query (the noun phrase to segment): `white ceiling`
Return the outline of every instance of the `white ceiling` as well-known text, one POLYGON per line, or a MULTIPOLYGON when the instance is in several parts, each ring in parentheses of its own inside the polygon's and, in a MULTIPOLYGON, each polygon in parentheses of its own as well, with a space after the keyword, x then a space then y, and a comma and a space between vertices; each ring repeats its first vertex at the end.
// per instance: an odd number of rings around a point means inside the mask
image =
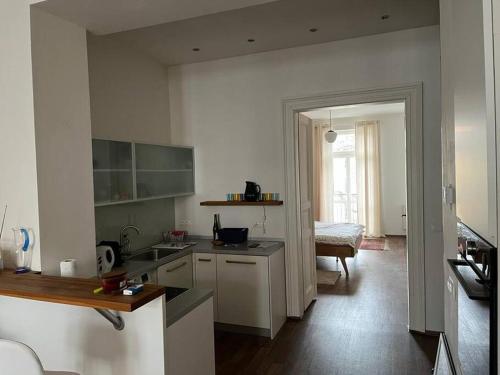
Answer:
POLYGON ((270 2, 275 0, 48 0, 36 5, 52 13, 82 26, 94 33, 100 35, 135 29, 165 23, 236 9, 270 2))
POLYGON ((106 35, 100 37, 114 40, 143 52, 169 66, 224 58, 313 44, 439 24, 439 0, 282 0, 276 1, 254 0, 48 0, 38 5, 52 13, 82 25, 95 33, 102 34, 127 28, 132 30, 106 35), (157 24, 149 27, 136 28, 147 24, 157 24), (380 18, 387 13, 390 17, 384 20, 380 18), (309 32, 310 28, 318 28, 317 32, 309 32), (248 39, 256 40, 249 44, 248 39))
POLYGON ((399 102, 395 103, 371 103, 351 105, 331 107, 324 108, 302 113, 311 119, 316 120, 329 120, 330 109, 332 113, 332 119, 340 118, 361 117, 385 114, 404 114, 405 106, 404 102, 399 102))

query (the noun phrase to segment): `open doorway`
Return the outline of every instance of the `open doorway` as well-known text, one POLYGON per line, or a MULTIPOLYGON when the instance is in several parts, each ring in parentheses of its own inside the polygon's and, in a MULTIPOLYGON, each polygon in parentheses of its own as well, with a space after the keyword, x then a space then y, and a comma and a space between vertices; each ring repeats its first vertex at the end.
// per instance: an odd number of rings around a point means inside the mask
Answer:
POLYGON ((309 178, 308 185, 310 189, 316 262, 317 288, 319 298, 339 295, 344 299, 342 315, 351 315, 352 310, 379 300, 378 307, 382 307, 387 296, 399 306, 400 310, 392 312, 392 318, 399 318, 404 325, 407 321, 406 212, 406 166, 405 105, 404 101, 344 105, 313 109, 299 114, 299 138, 303 136, 310 145, 299 139, 299 174, 302 178, 309 178), (305 151, 309 157, 301 156, 305 151))
MULTIPOLYGON (((365 103, 404 103, 404 111, 406 162, 406 201, 407 219, 406 258, 407 268, 402 262, 404 285, 408 297, 407 302, 406 326, 410 331, 425 332, 426 322, 424 242, 423 219, 423 164, 422 141, 422 84, 324 94, 314 96, 283 100, 285 147, 286 213, 287 291, 287 306, 289 315, 303 316, 304 312, 316 295, 317 288, 316 261, 316 250, 314 234, 314 220, 312 174, 312 151, 307 153, 310 157, 304 157, 304 153, 298 152, 309 146, 311 151, 313 137, 312 126, 304 126, 305 113, 324 108, 354 106, 365 103), (299 163, 306 166, 307 173, 302 172, 299 163), (312 206, 308 213, 308 205, 312 206)), ((350 270, 349 262, 357 262, 346 255, 346 266, 350 270)), ((339 272, 346 272, 339 264, 339 272)))
MULTIPOLYGON (((404 254, 406 246, 406 177, 405 122, 405 103, 401 102, 383 102, 322 108, 302 113, 303 121, 312 127, 312 171, 313 215, 315 223, 315 246, 319 264, 327 265, 327 257, 335 257, 342 265, 343 276, 350 277, 347 262, 354 263, 359 250, 368 251, 384 251, 389 242, 399 245, 404 254)), ((322 272, 318 275, 319 283, 330 283, 333 276, 322 272)))

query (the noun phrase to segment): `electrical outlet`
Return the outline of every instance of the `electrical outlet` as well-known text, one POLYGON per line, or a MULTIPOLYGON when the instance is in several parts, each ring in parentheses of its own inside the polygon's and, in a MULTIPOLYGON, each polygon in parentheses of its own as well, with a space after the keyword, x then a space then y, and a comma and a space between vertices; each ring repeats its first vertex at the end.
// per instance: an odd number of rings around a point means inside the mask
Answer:
POLYGON ((182 219, 184 220, 180 220, 179 225, 182 227, 190 227, 192 224, 191 220, 187 219, 182 219))

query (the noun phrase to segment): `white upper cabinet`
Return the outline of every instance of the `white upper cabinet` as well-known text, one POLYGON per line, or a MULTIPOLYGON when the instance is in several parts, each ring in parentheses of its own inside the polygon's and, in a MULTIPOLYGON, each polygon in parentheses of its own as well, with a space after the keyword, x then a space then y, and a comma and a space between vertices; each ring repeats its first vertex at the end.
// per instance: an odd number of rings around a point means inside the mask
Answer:
POLYGON ((193 155, 193 149, 189 148, 143 144, 135 144, 136 175, 137 183, 137 199, 144 199, 158 197, 168 197, 192 194, 194 193, 193 155))
POLYGON ((94 193, 94 201, 96 205, 107 204, 134 200, 133 164, 132 159, 132 144, 126 142, 108 141, 95 139, 92 141, 93 163, 94 193))
POLYGON ((133 201, 183 196, 194 194, 194 159, 192 147, 165 146, 93 139, 94 197, 95 205, 99 206, 133 201))

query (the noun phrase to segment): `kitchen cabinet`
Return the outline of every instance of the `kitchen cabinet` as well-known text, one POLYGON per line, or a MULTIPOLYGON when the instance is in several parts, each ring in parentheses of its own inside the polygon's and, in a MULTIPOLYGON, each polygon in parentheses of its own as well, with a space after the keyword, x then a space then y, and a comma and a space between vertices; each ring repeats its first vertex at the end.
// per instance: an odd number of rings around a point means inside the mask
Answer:
POLYGON ((217 254, 217 291, 219 298, 219 321, 229 324, 248 326, 260 328, 269 328, 270 313, 269 308, 269 283, 268 262, 267 257, 235 255, 225 255, 217 254))
POLYGON ((267 256, 262 256, 233 254, 193 253, 195 286, 214 289, 215 319, 218 328, 233 331, 257 334, 274 338, 286 319, 286 299, 284 247, 267 256))
POLYGON ((94 195, 94 200, 96 205, 130 201, 134 199, 134 185, 132 155, 132 143, 111 141, 93 139, 92 143, 93 161, 94 195))
POLYGON ((217 290, 217 261, 216 254, 202 253, 193 253, 193 259, 194 285, 195 287, 211 289, 215 292, 213 296, 214 302, 213 306, 214 308, 214 315, 216 322, 218 319, 217 290))
POLYGON ((145 199, 157 197, 167 197, 191 194, 194 194, 193 153, 193 148, 153 145, 136 143, 135 148, 136 176, 137 184, 137 199, 145 199))
POLYGON ((94 200, 95 206, 99 206, 145 200, 184 196, 194 194, 194 156, 192 147, 167 146, 93 139, 93 156, 94 200))
POLYGON ((157 280, 159 285, 163 285, 171 287, 188 288, 193 288, 193 270, 192 255, 187 255, 183 257, 161 266, 157 270, 157 280))
MULTIPOLYGON (((171 375, 194 375, 198 374, 209 375, 215 375, 215 356, 214 339, 213 316, 213 300, 211 297, 172 325, 168 326, 166 330, 165 350, 166 360, 166 374, 171 375)), ((170 306, 167 303, 167 312, 170 306)))

